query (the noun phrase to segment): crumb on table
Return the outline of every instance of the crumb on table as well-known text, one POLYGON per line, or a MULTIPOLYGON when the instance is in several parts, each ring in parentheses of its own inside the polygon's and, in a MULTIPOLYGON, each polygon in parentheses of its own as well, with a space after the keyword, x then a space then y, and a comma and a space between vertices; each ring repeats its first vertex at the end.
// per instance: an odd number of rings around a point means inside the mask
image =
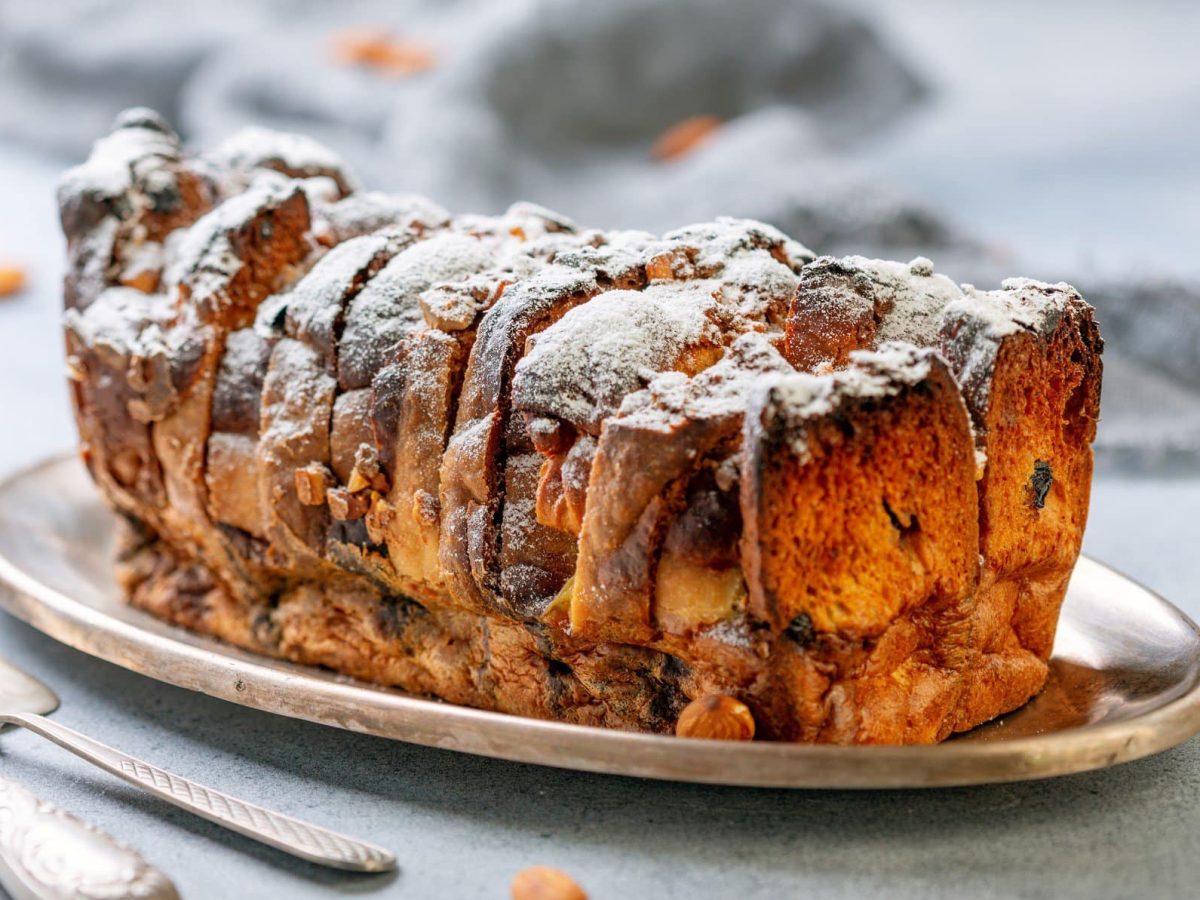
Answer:
POLYGON ((23 269, 14 265, 0 265, 0 297, 8 297, 20 293, 26 285, 26 276, 23 269))
POLYGON ((338 62, 363 66, 391 76, 402 77, 426 71, 434 67, 437 55, 432 48, 426 45, 397 38, 384 31, 358 30, 341 32, 333 37, 331 44, 333 58, 338 62))
POLYGON ((651 157, 660 162, 670 162, 681 158, 693 152, 709 140, 721 126, 721 120, 715 115, 700 115, 683 120, 666 129, 655 141, 650 152, 651 157))

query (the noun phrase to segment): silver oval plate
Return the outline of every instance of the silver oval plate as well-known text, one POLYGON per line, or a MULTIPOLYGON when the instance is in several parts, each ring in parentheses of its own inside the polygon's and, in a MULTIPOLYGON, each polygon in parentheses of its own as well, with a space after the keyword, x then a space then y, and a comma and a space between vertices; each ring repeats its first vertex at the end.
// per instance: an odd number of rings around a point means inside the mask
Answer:
POLYGON ((798 788, 882 788, 962 785, 1042 778, 1108 766, 1165 750, 1200 731, 1200 635, 1195 624, 1167 601, 1092 559, 1079 560, 1063 610, 1048 685, 1021 710, 937 746, 863 747, 689 740, 540 721, 446 704, 363 683, 324 671, 264 658, 166 624, 124 604, 111 572, 112 517, 74 457, 48 460, 0 484, 0 607, 61 642, 150 677, 262 710, 398 740, 498 758, 589 771, 694 782, 798 788))

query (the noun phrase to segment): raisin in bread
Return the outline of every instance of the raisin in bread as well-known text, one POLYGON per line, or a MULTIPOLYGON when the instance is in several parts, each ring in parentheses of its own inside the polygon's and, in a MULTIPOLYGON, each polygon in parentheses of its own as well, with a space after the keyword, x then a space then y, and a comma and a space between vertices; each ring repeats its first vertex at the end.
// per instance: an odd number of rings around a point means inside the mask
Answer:
POLYGON ((762 223, 725 219, 664 235, 588 230, 526 203, 497 216, 453 216, 424 199, 362 192, 330 152, 300 137, 252 130, 203 155, 188 155, 160 117, 140 109, 126 114, 59 189, 68 249, 66 345, 83 459, 125 527, 117 573, 132 602, 163 619, 265 653, 481 708, 605 727, 670 732, 689 701, 720 693, 747 704, 761 738, 852 743, 937 741, 1021 705, 1044 684, 1057 615, 1086 520, 1102 346, 1088 305, 1069 287, 1017 280, 992 293, 959 288, 927 264, 821 258, 762 223))

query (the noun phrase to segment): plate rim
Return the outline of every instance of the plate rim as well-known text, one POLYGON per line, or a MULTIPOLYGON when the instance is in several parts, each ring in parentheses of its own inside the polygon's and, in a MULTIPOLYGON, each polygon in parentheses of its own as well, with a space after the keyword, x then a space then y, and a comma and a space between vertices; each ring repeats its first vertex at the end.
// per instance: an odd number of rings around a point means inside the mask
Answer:
MULTIPOLYGON (((1139 759, 1169 749, 1200 732, 1200 677, 1178 696, 1159 707, 1129 719, 992 742, 959 742, 911 746, 853 746, 775 742, 703 741, 528 718, 427 699, 321 670, 256 654, 144 615, 151 621, 180 632, 179 637, 142 628, 41 583, 0 550, 0 608, 58 642, 150 678, 250 708, 379 737, 511 761, 605 774, 732 786, 814 789, 875 789, 947 787, 1032 780, 1088 771, 1139 759), (339 706, 348 711, 367 694, 370 708, 383 710, 398 722, 398 731, 384 732, 350 715, 334 715, 339 706), (296 678, 306 678, 319 685, 325 711, 304 712, 289 701, 296 678), (825 783, 812 776, 829 765, 845 771, 825 783), (779 764, 793 763, 804 777, 779 776, 779 764), (189 677, 194 670, 209 670, 208 678, 189 677)), ((1200 656, 1200 628, 1188 615, 1156 592, 1103 563, 1081 554, 1077 566, 1094 566, 1140 590, 1166 607, 1194 636, 1200 656)), ((66 451, 19 468, 0 478, 0 505, 14 483, 71 462, 84 466, 76 453, 66 451)))

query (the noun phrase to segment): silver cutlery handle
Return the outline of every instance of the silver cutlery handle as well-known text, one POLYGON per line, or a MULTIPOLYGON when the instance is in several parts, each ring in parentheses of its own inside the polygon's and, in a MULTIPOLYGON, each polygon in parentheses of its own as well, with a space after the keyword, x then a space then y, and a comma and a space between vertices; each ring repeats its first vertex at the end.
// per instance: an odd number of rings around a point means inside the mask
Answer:
POLYGON ((341 869, 366 872, 383 872, 395 868, 396 858, 387 850, 258 806, 204 786, 125 754, 62 725, 36 715, 1 714, 0 722, 20 725, 50 740, 80 757, 169 802, 244 835, 311 862, 341 869))
POLYGON ((66 900, 73 898, 100 900, 180 900, 175 887, 167 877, 144 861, 136 852, 122 845, 97 828, 36 797, 24 788, 9 781, 0 780, 0 883, 14 900, 66 900))

